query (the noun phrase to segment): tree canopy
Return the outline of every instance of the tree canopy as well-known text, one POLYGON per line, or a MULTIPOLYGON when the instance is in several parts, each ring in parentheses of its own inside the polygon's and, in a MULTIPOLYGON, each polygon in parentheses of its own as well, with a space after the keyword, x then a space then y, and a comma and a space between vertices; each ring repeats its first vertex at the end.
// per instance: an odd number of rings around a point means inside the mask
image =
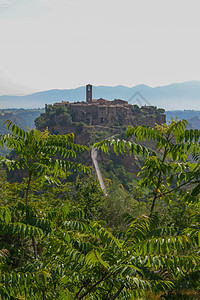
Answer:
MULTIPOLYGON (((10 168, 23 168, 27 175, 23 182, 19 184, 0 182, 1 195, 0 208, 0 294, 2 299, 97 299, 101 300, 128 299, 171 299, 198 299, 200 286, 199 259, 200 235, 199 193, 200 188, 198 155, 200 130, 186 130, 186 120, 177 122, 173 120, 170 125, 163 125, 152 128, 143 126, 129 127, 127 131, 127 140, 105 140, 93 145, 107 153, 111 147, 118 153, 126 155, 134 153, 145 156, 144 165, 139 175, 140 189, 147 188, 150 194, 150 205, 148 213, 137 216, 127 213, 123 214, 123 223, 121 228, 111 227, 105 221, 102 210, 98 210, 96 206, 110 205, 106 201, 101 205, 104 197, 91 177, 83 180, 77 179, 76 183, 68 183, 65 174, 68 170, 89 171, 88 167, 71 160, 80 152, 87 151, 86 147, 74 144, 73 134, 58 136, 36 130, 24 131, 11 122, 7 121, 7 126, 12 132, 0 137, 0 144, 16 150, 16 157, 12 160, 1 156, 1 161, 10 168), (160 202, 177 209, 180 214, 185 204, 192 209, 187 222, 164 222, 157 207, 160 202), (147 142, 154 140, 154 149, 147 142)), ((118 194, 114 200, 118 201, 118 194)))

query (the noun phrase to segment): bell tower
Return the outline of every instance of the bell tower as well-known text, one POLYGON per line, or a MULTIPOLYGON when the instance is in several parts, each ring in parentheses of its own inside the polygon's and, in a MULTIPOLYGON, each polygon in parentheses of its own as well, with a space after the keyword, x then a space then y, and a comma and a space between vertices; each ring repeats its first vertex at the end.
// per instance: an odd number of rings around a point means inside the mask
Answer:
POLYGON ((86 102, 92 102, 92 85, 91 84, 87 84, 86 87, 86 102))

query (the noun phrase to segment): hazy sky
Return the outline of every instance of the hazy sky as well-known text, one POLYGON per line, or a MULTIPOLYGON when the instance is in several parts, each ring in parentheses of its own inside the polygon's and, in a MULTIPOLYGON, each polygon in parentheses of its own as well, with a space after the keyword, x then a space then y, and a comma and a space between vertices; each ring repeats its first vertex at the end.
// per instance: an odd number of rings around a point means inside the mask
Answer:
POLYGON ((200 80, 200 40, 199 36, 200 26, 200 0, 195 0, 79 0, 0 0, 0 85, 18 87, 19 92, 28 91, 28 87, 35 91, 56 88, 72 88, 89 83, 96 85, 120 85, 132 86, 143 83, 154 86, 190 80, 200 80))

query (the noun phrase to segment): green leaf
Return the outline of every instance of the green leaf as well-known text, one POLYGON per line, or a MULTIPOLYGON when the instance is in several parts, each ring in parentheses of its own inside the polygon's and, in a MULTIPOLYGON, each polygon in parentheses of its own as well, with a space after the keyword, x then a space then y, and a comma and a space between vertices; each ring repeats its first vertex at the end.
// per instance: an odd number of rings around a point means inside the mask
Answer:
POLYGON ((69 207, 66 203, 62 205, 61 211, 63 218, 67 218, 66 217, 69 212, 69 207))
POLYGON ((86 263, 91 264, 95 266, 96 265, 101 265, 105 267, 106 269, 109 268, 109 264, 106 262, 102 260, 100 253, 96 250, 94 250, 94 249, 90 251, 86 256, 86 263))
POLYGON ((37 129, 35 132, 35 138, 38 143, 40 140, 40 133, 37 129))
POLYGON ((167 177, 166 181, 169 187, 173 182, 174 178, 174 175, 169 175, 171 176, 167 177))

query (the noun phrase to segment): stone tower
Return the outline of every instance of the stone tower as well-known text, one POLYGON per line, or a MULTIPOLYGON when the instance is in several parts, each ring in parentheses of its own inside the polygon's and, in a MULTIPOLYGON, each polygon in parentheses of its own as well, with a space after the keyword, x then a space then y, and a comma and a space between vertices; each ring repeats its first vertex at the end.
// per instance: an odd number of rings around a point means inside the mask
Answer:
POLYGON ((86 102, 91 102, 92 100, 92 86, 93 85, 89 84, 87 85, 86 86, 86 102))

